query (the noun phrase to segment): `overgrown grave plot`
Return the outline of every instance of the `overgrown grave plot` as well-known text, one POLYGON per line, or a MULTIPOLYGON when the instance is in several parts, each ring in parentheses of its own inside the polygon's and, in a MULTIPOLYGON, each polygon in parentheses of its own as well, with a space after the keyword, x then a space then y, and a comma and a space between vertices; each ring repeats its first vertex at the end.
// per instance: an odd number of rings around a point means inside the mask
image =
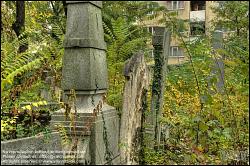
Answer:
POLYGON ((31 165, 38 164, 44 165, 45 164, 64 164, 64 158, 63 154, 61 141, 61 137, 60 133, 56 132, 51 132, 49 124, 50 123, 51 115, 55 110, 59 109, 59 104, 51 102, 40 101, 38 102, 29 102, 23 103, 17 108, 8 113, 2 113, 1 128, 2 128, 1 135, 1 164, 15 165, 18 164, 27 164, 31 165), (6 119, 4 122, 4 117, 6 119))
POLYGON ((51 115, 54 111, 59 109, 60 107, 59 103, 53 102, 40 101, 38 102, 25 102, 21 103, 19 107, 14 107, 7 109, 3 108, 2 110, 1 117, 1 141, 3 141, 7 140, 27 137, 36 135, 40 133, 47 135, 50 133, 49 124, 50 118, 51 120, 51 115))

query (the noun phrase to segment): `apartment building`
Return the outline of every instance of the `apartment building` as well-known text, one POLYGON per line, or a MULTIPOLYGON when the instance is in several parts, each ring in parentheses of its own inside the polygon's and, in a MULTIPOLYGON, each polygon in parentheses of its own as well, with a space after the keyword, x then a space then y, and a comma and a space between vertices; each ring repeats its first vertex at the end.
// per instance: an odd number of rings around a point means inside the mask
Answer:
MULTIPOLYGON (((186 24, 185 22, 186 31, 180 33, 186 34, 184 35, 189 37, 184 39, 190 41, 194 40, 201 35, 208 35, 209 31, 208 31, 211 27, 211 21, 215 16, 215 15, 210 7, 219 5, 218 1, 154 1, 156 2, 160 5, 164 6, 170 11, 176 12, 177 16, 177 18, 183 20, 187 20, 186 24)), ((168 60, 168 64, 180 64, 186 61, 187 61, 188 57, 187 56, 184 48, 180 47, 181 42, 176 36, 172 36, 171 39, 170 50, 170 54, 168 60)), ((149 33, 150 31, 153 35, 154 34, 156 29, 159 28, 163 28, 166 26, 163 24, 159 24, 159 20, 164 16, 162 15, 152 20, 148 21, 148 20, 143 22, 143 24, 147 26, 149 33)), ((151 46, 152 49, 150 54, 153 56, 153 47, 151 46)))

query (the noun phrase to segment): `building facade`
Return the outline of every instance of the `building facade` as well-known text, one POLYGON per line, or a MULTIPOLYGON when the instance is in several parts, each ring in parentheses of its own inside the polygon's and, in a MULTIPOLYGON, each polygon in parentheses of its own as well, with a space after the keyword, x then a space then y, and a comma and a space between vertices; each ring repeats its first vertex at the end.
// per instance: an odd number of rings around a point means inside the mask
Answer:
MULTIPOLYGON (((170 11, 176 12, 176 18, 182 20, 186 20, 184 24, 186 29, 182 32, 185 41, 187 40, 191 41, 194 40, 201 35, 209 35, 209 31, 212 27, 211 21, 215 16, 211 8, 219 5, 218 1, 155 1, 160 5, 166 7, 170 11)), ((180 39, 173 35, 171 38, 170 50, 170 54, 168 60, 168 64, 180 64, 188 60, 188 58, 186 54, 185 49, 180 46, 181 42, 180 39)), ((153 35, 156 28, 165 28, 165 23, 159 24, 159 20, 163 18, 163 15, 161 15, 152 20, 143 21, 143 25, 147 26, 149 32, 153 35)), ((153 57, 153 50, 151 50, 151 54, 153 57)))

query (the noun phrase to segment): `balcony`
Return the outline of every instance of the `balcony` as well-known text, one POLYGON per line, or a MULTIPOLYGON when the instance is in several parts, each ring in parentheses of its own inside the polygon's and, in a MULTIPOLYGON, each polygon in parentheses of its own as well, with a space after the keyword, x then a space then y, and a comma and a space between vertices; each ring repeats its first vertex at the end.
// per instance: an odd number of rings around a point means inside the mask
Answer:
POLYGON ((196 11, 190 11, 190 22, 204 22, 205 20, 205 10, 200 10, 196 11))
POLYGON ((199 38, 199 36, 190 36, 189 39, 190 44, 191 43, 195 43, 199 38))

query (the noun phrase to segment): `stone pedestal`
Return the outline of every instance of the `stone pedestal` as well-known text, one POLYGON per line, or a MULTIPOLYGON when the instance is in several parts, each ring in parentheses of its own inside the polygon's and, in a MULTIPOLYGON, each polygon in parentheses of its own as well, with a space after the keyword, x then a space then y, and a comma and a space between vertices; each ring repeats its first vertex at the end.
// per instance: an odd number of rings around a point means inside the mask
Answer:
POLYGON ((90 150, 91 160, 91 164, 95 165, 99 164, 108 165, 116 165, 120 163, 119 158, 119 118, 115 109, 116 108, 106 105, 104 105, 101 112, 97 115, 91 131, 90 142, 91 143, 90 150))
MULTIPOLYGON (((83 117, 94 112, 97 105, 102 99, 102 97, 106 92, 108 86, 106 56, 106 44, 104 40, 104 34, 102 24, 102 17, 101 12, 102 2, 94 1, 66 1, 67 5, 67 16, 66 31, 64 43, 65 52, 63 57, 62 78, 62 88, 66 96, 70 97, 70 91, 74 89, 76 97, 74 103, 76 107, 77 117, 83 117)), ((84 130, 84 123, 81 118, 76 121, 77 125, 77 132, 84 130)), ((58 111, 54 116, 60 117, 64 116, 62 112, 58 111)), ((69 120, 65 120, 65 127, 68 128, 69 120)), ((64 102, 68 102, 66 99, 64 102)))
POLYGON ((65 54, 63 60, 63 67, 62 74, 63 78, 62 83, 62 88, 67 91, 68 90, 73 89, 83 94, 87 94, 87 92, 92 91, 98 93, 99 90, 106 90, 107 88, 107 75, 106 56, 105 51, 96 49, 88 48, 66 48, 65 50, 65 54))
MULTIPOLYGON (((76 134, 73 130, 73 127, 70 125, 72 121, 68 118, 66 118, 64 114, 64 110, 62 109, 53 114, 51 122, 51 126, 54 126, 56 124, 63 124, 67 131, 68 135, 74 137, 75 133, 78 139, 77 149, 80 153, 78 155, 77 161, 81 164, 94 164, 92 165, 101 164, 120 164, 119 147, 119 118, 115 109, 115 108, 105 104, 99 113, 95 116, 91 113, 78 113, 76 117, 76 134)), ((64 147, 65 151, 69 151, 72 146, 69 146, 65 148, 64 147)))

